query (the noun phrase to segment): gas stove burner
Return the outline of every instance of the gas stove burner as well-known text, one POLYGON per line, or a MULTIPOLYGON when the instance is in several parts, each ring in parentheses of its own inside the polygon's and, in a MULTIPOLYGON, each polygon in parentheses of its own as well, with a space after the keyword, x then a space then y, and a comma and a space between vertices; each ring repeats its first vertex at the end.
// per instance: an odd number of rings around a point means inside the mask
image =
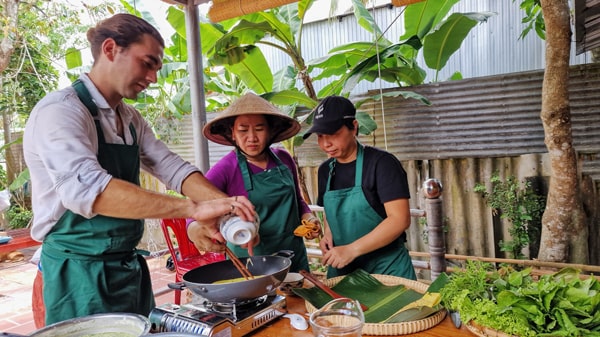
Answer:
POLYGON ((286 305, 285 296, 276 295, 267 295, 254 299, 238 303, 214 303, 203 299, 193 303, 181 305, 167 304, 153 309, 149 316, 151 324, 151 332, 176 332, 197 334, 210 337, 241 337, 286 313, 286 305))
POLYGON ((234 315, 237 313, 245 311, 250 310, 261 305, 266 302, 268 295, 263 296, 258 298, 237 302, 221 303, 223 302, 214 302, 206 301, 201 305, 208 310, 215 312, 226 314, 230 314, 234 315))

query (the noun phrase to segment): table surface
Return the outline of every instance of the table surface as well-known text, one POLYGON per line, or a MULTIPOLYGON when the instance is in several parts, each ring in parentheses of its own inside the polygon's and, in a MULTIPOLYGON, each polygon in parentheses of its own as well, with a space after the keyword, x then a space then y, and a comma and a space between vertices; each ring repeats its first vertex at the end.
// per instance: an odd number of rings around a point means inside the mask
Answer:
POLYGON ((35 246, 41 244, 31 238, 29 228, 23 229, 10 230, 6 232, 6 235, 12 237, 10 241, 6 243, 0 244, 0 254, 9 253, 21 249, 35 246))
MULTIPOLYGON (((313 337, 310 327, 306 330, 297 330, 291 327, 289 319, 281 317, 260 328, 249 335, 255 337, 313 337)), ((417 333, 401 335, 402 336, 436 337, 451 336, 467 336, 476 337, 467 328, 463 326, 459 329, 454 326, 448 314, 445 319, 437 325, 429 329, 417 333)), ((286 296, 287 310, 290 313, 298 313, 303 315, 308 318, 304 300, 300 297, 296 296, 286 296)), ((366 337, 367 335, 362 336, 366 337)))

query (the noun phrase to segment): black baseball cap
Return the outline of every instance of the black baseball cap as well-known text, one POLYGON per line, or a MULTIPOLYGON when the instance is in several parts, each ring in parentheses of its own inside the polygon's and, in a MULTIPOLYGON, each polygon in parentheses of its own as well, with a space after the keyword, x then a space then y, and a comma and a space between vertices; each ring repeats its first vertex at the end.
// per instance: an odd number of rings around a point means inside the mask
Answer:
POLYGON ((315 109, 312 127, 303 135, 303 139, 307 139, 312 133, 326 134, 330 135, 336 132, 345 124, 345 120, 355 120, 356 108, 350 100, 341 96, 329 96, 324 98, 315 109))

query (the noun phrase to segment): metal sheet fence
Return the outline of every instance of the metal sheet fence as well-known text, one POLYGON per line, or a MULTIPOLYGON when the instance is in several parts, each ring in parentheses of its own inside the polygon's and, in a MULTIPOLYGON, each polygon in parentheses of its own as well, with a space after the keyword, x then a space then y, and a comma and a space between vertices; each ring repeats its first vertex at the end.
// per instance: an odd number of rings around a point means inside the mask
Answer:
MULTIPOLYGON (((413 100, 385 99, 383 111, 379 104, 366 104, 362 107, 372 114, 380 127, 371 135, 359 137, 363 143, 387 149, 400 159, 408 173, 411 192, 411 208, 423 208, 419 188, 426 178, 439 178, 444 186, 443 207, 446 224, 448 253, 489 257, 507 257, 498 247, 498 240, 509 240, 507 224, 491 214, 491 210, 473 189, 476 183, 488 183, 494 171, 502 177, 514 176, 520 180, 535 178, 543 185, 547 183, 550 172, 540 117, 542 70, 417 86, 408 89, 424 95, 433 102, 433 106, 425 106, 413 100)), ((600 100, 596 96, 600 89, 600 65, 573 65, 569 86, 575 149, 579 152, 587 195, 585 199, 590 228, 590 251, 597 249, 600 242, 597 214, 598 205, 596 183, 593 179, 600 177, 600 100)), ((312 202, 316 201, 316 168, 326 158, 317 145, 315 137, 311 137, 295 150, 312 202)), ((409 232, 409 248, 415 251, 428 251, 424 223, 414 220, 409 232)), ((211 163, 215 162, 230 149, 210 143, 211 163)), ((180 146, 193 147, 191 139, 183 139, 180 146)), ((351 99, 356 100, 379 92, 370 92, 351 99)), ((600 258, 591 253, 592 260, 600 258)), ((190 123, 183 126, 192 128, 190 123)), ((590 261, 596 265, 599 261, 590 261)))

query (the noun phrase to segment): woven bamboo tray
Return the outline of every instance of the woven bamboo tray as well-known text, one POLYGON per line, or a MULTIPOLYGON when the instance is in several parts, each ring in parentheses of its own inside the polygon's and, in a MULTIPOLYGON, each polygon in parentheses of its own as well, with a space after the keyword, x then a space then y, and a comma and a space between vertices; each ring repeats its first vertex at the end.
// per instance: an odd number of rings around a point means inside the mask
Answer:
POLYGON ((469 331, 478 336, 483 337, 517 337, 519 336, 510 335, 497 330, 481 326, 476 324, 471 321, 467 324, 465 324, 465 325, 469 331))
MULTIPOLYGON (((420 320, 398 323, 365 323, 363 327, 362 333, 366 335, 376 335, 380 336, 393 335, 401 335, 414 333, 429 329, 440 323, 446 317, 446 310, 441 310, 431 316, 420 320)), ((428 287, 426 284, 416 281, 394 276, 376 274, 371 275, 385 285, 402 285, 421 293, 425 293, 428 287)), ((344 276, 340 276, 324 280, 323 281, 324 284, 330 287, 334 286, 344 278, 344 276)), ((305 301, 305 305, 308 312, 312 313, 317 310, 309 301, 305 301)))

